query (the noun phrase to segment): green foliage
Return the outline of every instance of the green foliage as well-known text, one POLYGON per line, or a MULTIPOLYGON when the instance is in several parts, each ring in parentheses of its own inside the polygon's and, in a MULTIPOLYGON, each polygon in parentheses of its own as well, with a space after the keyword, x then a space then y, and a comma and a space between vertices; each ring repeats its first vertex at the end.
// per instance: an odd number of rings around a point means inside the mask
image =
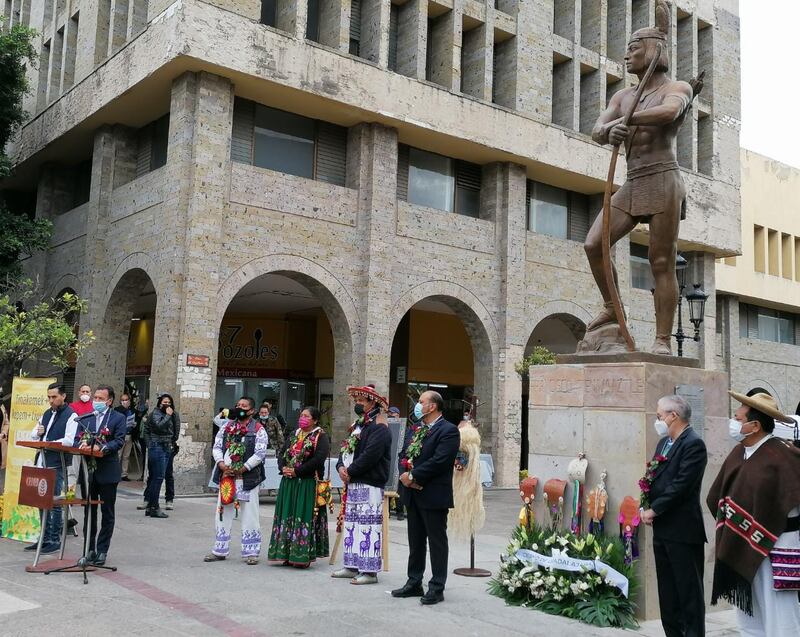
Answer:
POLYGON ((90 331, 80 337, 76 336, 78 316, 86 310, 86 303, 74 294, 66 293, 57 299, 40 298, 33 283, 26 280, 12 290, 0 296, 0 385, 10 388, 10 379, 25 363, 40 360, 46 361, 61 370, 67 366, 69 357, 79 357, 85 348, 95 338, 90 331))
POLYGON ((21 25, 16 25, 9 30, 0 33, 0 180, 10 173, 10 164, 3 151, 11 136, 27 115, 22 106, 22 98, 27 92, 29 88, 26 76, 26 64, 35 62, 36 56, 32 41, 36 31, 21 25))
POLYGON ((52 223, 45 219, 32 219, 26 216, 14 214, 8 211, 0 200, 0 228, 4 229, 0 235, 0 293, 15 284, 19 279, 22 273, 20 259, 32 256, 37 251, 44 250, 48 247, 52 231, 52 223))
POLYGON ((553 365, 556 361, 556 355, 544 346, 535 346, 530 354, 515 364, 515 372, 522 378, 527 378, 530 367, 536 365, 553 365))
POLYGON ((575 619, 595 626, 633 628, 638 626, 635 617, 635 605, 632 600, 638 587, 634 566, 625 563, 625 548, 619 537, 586 535, 579 537, 564 529, 554 531, 535 525, 530 530, 520 525, 514 529, 506 554, 502 556, 499 574, 489 582, 489 592, 506 600, 508 604, 532 608, 547 613, 575 619), (601 574, 593 571, 573 572, 539 567, 515 556, 520 549, 529 549, 545 555, 556 549, 574 558, 600 561, 624 575, 629 580, 629 594, 627 598, 601 574))

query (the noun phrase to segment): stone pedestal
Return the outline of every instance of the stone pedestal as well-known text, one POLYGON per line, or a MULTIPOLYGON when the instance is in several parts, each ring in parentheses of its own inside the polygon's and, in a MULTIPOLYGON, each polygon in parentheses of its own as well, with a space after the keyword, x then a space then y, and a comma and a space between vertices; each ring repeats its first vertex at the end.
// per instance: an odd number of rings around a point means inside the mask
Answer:
MULTIPOLYGON (((728 407, 726 374, 696 368, 675 364, 674 358, 667 364, 654 363, 643 354, 641 361, 633 354, 626 354, 623 362, 594 362, 591 357, 582 357, 585 362, 531 367, 530 372, 529 431, 530 449, 528 474, 539 478, 539 488, 535 502, 536 519, 543 524, 549 521, 543 507, 541 485, 550 478, 567 479, 567 464, 582 451, 586 453, 589 464, 585 493, 598 483, 601 472, 606 471, 609 500, 605 521, 606 532, 616 534, 619 528, 617 520, 620 503, 625 496, 639 497, 638 480, 644 474, 646 461, 650 461, 659 438, 653 427, 657 402, 660 397, 677 393, 687 396, 693 406, 692 425, 704 439, 708 450, 709 460, 704 479, 701 504, 705 513, 705 494, 732 446, 727 434, 728 407)), ((642 585, 637 602, 641 619, 659 618, 657 587, 650 529, 642 524, 639 530, 640 559, 638 568, 642 585)), ((706 597, 708 602, 713 564, 713 544, 707 544, 705 565, 706 597)), ((713 541, 713 518, 706 513, 706 534, 713 541)), ((569 506, 565 504, 564 527, 570 526, 569 506)), ((568 485, 565 502, 571 502, 572 487, 568 485)), ((589 523, 584 515, 584 530, 589 523)))

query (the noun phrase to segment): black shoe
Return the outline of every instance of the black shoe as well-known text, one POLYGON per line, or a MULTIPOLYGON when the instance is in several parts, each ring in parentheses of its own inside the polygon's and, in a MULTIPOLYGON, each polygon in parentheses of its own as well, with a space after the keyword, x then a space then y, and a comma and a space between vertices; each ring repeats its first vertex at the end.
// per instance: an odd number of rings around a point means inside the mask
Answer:
POLYGON ((423 597, 424 592, 421 584, 415 584, 407 583, 401 588, 390 591, 392 596, 398 598, 423 597))
POLYGON ((129 477, 127 476, 122 476, 121 479, 121 481, 130 481, 129 477))
POLYGON ((34 543, 29 545, 23 548, 25 549, 22 550, 32 552, 30 551, 35 551, 38 545, 38 543, 36 542, 34 543))
POLYGON ((95 558, 90 563, 96 566, 102 566, 104 565, 106 561, 107 555, 106 553, 98 553, 95 558))
POLYGON ((433 592, 429 590, 427 593, 420 598, 420 603, 423 605, 434 605, 444 601, 444 596, 442 592, 433 592))
POLYGON ((165 513, 159 508, 153 508, 146 511, 146 515, 153 518, 167 518, 170 516, 165 513))
POLYGON ((47 543, 42 545, 40 554, 44 555, 45 554, 51 554, 59 551, 61 547, 59 543, 47 543))
POLYGON ((71 529, 77 526, 78 522, 77 519, 71 518, 69 518, 67 524, 67 529, 71 529))
POLYGON ((88 563, 93 563, 97 556, 97 555, 96 551, 92 550, 90 550, 87 555, 86 559, 88 563))
POLYGON ((396 519, 399 521, 403 521, 406 517, 404 514, 400 513, 399 512, 396 516, 396 519))

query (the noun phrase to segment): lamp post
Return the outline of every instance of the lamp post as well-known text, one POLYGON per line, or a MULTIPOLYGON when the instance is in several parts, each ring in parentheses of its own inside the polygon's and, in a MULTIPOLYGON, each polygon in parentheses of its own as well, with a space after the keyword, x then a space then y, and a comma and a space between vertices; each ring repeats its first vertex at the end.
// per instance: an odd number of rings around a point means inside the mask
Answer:
POLYGON ((676 340, 678 345, 677 356, 683 357, 683 342, 690 338, 696 342, 700 342, 700 326, 704 319, 704 310, 708 296, 702 288, 700 283, 693 283, 694 290, 685 297, 689 305, 690 321, 694 327, 694 335, 690 336, 683 331, 682 320, 682 301, 684 297, 686 271, 688 267, 688 262, 682 255, 678 254, 676 260, 676 271, 679 287, 678 304, 677 309, 678 315, 676 332, 672 335, 676 340))

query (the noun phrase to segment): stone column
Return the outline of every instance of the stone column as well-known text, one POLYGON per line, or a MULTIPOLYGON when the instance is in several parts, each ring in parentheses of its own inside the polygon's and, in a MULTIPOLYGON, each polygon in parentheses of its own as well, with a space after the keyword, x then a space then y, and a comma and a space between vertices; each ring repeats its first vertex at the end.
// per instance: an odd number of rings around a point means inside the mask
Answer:
POLYGON ((496 323, 499 327, 497 360, 492 362, 495 390, 491 399, 476 392, 481 400, 490 399, 496 406, 492 449, 495 466, 495 484, 501 486, 514 486, 518 483, 521 437, 521 409, 522 381, 514 368, 515 363, 523 358, 528 333, 525 314, 525 246, 526 220, 525 216, 526 170, 520 165, 495 163, 484 167, 481 206, 482 216, 495 221, 497 241, 497 267, 501 275, 498 307, 503 309, 496 313, 496 323))
POLYGON ((431 32, 427 35, 431 42, 430 52, 432 58, 429 63, 430 71, 429 80, 450 90, 460 91, 461 46, 462 24, 462 5, 456 0, 453 9, 430 20, 431 32))
POLYGON ((362 324, 353 329, 354 346, 353 383, 374 383, 381 394, 388 396, 391 346, 395 333, 386 326, 393 323, 389 319, 392 303, 392 276, 396 255, 390 250, 390 240, 395 233, 397 154, 397 131, 378 124, 363 123, 350 128, 348 140, 348 187, 359 188, 358 236, 372 248, 364 257, 362 295, 358 301, 362 324), (381 317, 381 320, 371 320, 370 316, 381 317))
POLYGON ((505 104, 519 111, 530 115, 541 121, 550 122, 552 103, 552 77, 550 73, 544 72, 532 73, 530 69, 551 69, 553 56, 551 44, 551 31, 553 23, 553 2, 518 2, 517 35, 508 45, 512 49, 510 62, 513 68, 513 105, 505 104))
POLYGON ((400 7, 398 23, 397 62, 397 73, 418 79, 425 79, 427 36, 427 0, 410 0, 400 7))
POLYGON ((85 239, 84 297, 88 302, 88 311, 81 317, 80 326, 82 334, 92 329, 96 339, 76 365, 76 377, 80 383, 87 383, 94 387, 100 382, 122 387, 130 322, 130 313, 125 326, 120 313, 113 311, 107 315, 107 288, 112 265, 108 254, 112 248, 109 214, 115 177, 115 157, 121 141, 121 129, 103 125, 95 134, 92 161, 90 197, 87 209, 87 233, 85 239))
POLYGON ((219 323, 225 308, 218 308, 216 296, 207 292, 219 288, 221 283, 220 240, 229 197, 230 151, 234 96, 232 84, 228 79, 205 72, 184 74, 173 83, 171 109, 168 182, 177 173, 180 179, 165 196, 165 211, 173 200, 177 205, 182 253, 176 252, 174 280, 166 282, 161 297, 175 296, 159 303, 156 320, 165 326, 155 338, 153 365, 157 379, 169 377, 170 370, 176 365, 175 390, 182 421, 181 453, 176 459, 177 488, 184 491, 195 489, 206 482, 210 465, 211 419, 215 413, 213 404, 219 323), (187 355, 208 356, 208 367, 187 366, 187 355))
POLYGON ((319 0, 319 42, 343 52, 349 52, 349 38, 351 7, 351 0, 319 0))
POLYGON ((391 0, 362 0, 361 40, 360 45, 360 56, 377 64, 384 68, 388 67, 389 43, 389 29, 391 0))
POLYGON ((308 12, 308 3, 303 1, 283 0, 277 0, 276 19, 276 27, 289 33, 298 38, 305 38, 308 12))

